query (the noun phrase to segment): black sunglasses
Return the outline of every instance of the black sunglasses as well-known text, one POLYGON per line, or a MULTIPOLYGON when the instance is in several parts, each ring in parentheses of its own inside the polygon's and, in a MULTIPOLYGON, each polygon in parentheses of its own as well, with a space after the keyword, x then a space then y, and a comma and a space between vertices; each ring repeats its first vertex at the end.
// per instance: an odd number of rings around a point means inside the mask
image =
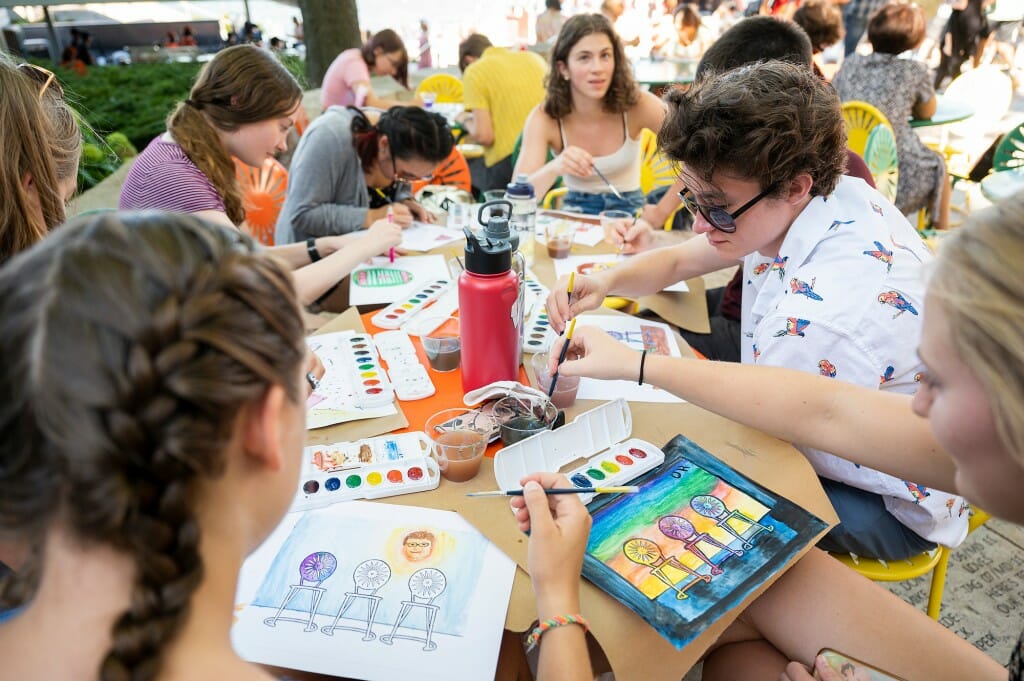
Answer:
POLYGON ((683 203, 695 218, 699 212, 712 227, 725 233, 734 233, 737 228, 735 220, 752 207, 775 190, 775 185, 771 185, 731 214, 722 207, 716 206, 705 206, 698 204, 690 190, 684 187, 678 194, 683 203))

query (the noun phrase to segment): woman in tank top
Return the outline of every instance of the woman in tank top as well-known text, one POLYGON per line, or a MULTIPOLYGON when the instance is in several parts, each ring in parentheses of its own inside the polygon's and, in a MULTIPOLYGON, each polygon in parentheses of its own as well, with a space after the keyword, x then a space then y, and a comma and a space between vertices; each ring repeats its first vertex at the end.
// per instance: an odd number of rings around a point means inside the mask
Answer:
POLYGON ((596 14, 575 15, 565 23, 553 47, 545 100, 531 112, 523 133, 522 146, 515 173, 528 173, 539 197, 547 192, 561 176, 569 190, 565 200, 565 206, 593 214, 609 209, 639 210, 645 201, 640 186, 640 135, 643 128, 659 131, 665 116, 664 106, 656 96, 639 88, 624 56, 621 42, 605 18, 596 14), (546 158, 550 148, 554 158, 546 158))

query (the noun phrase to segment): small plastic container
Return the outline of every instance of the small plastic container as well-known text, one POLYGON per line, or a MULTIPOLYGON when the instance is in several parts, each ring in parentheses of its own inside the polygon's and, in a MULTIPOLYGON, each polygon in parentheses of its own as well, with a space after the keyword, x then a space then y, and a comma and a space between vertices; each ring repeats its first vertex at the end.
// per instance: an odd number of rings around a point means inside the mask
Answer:
MULTIPOLYGON (((564 376, 560 374, 555 385, 555 390, 549 397, 557 409, 565 409, 572 406, 576 401, 580 380, 579 376, 564 376)), ((549 393, 551 382, 551 375, 549 371, 549 352, 535 353, 531 360, 537 382, 537 387, 545 393, 549 393)))
POLYGON ((508 446, 537 434, 551 429, 557 415, 557 409, 550 400, 516 395, 510 395, 495 402, 493 413, 500 426, 500 433, 503 445, 508 446))
POLYGON ((548 227, 546 235, 546 244, 549 257, 553 259, 561 259, 570 256, 575 235, 575 226, 569 221, 556 221, 548 227))
POLYGON ((461 342, 459 332, 459 322, 457 318, 450 317, 428 334, 421 336, 421 341, 431 369, 440 373, 450 372, 459 368, 461 355, 461 342))
POLYGON ((600 213, 600 222, 604 236, 606 242, 615 244, 620 242, 621 238, 616 238, 613 233, 616 226, 624 222, 632 222, 635 216, 627 211, 621 210, 607 210, 600 213))
POLYGON ((426 421, 425 430, 432 443, 434 452, 442 477, 452 482, 462 482, 472 479, 479 471, 484 453, 495 424, 492 417, 479 411, 463 408, 453 408, 437 412, 426 421))

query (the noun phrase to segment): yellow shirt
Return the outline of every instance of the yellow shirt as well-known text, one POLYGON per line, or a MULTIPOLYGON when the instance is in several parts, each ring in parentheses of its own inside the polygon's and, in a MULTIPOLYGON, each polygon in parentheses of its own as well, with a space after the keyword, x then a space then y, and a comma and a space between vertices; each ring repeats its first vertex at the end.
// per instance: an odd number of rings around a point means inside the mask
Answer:
POLYGON ((539 55, 531 52, 514 52, 498 47, 488 47, 479 59, 468 66, 463 74, 464 96, 464 106, 467 111, 480 109, 489 111, 494 133, 494 143, 484 149, 484 161, 489 168, 509 156, 513 151, 516 140, 522 131, 529 112, 545 97, 544 80, 547 68, 545 63, 539 55))

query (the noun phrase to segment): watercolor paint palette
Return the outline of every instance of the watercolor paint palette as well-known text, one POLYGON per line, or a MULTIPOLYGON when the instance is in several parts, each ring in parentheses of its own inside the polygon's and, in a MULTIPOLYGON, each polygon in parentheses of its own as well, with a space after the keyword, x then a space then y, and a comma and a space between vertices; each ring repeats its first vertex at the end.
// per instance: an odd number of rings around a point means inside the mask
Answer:
MULTIPOLYGON (((494 459, 494 474, 500 489, 517 489, 522 476, 537 472, 563 472, 575 487, 624 485, 661 465, 665 458, 663 451, 655 445, 639 439, 629 437, 631 430, 631 414, 626 400, 618 399, 578 415, 573 421, 553 431, 544 431, 499 450, 494 459), (586 462, 570 465, 584 457, 586 462)), ((584 504, 588 503, 595 495, 582 493, 579 498, 584 504)))
POLYGON ((370 438, 354 441, 304 447, 299 487, 291 509, 295 511, 321 507, 337 502, 359 499, 373 499, 434 489, 439 485, 440 477, 438 465, 431 455, 431 444, 425 433, 420 431, 370 438))
POLYGON ((437 279, 427 286, 404 299, 395 302, 376 313, 371 319, 371 323, 380 328, 389 329, 398 329, 416 315, 436 300, 447 290, 452 287, 453 281, 446 279, 437 279))
POLYGON ((358 333, 339 343, 340 348, 348 354, 346 369, 355 387, 356 401, 361 407, 373 407, 391 403, 394 399, 394 390, 381 364, 372 339, 369 335, 358 333))
POLYGON ((556 335, 551 327, 545 305, 536 305, 524 329, 523 346, 523 352, 532 354, 548 351, 556 335))
POLYGON ((384 361, 387 365, 387 370, 396 395, 400 401, 409 401, 422 399, 435 394, 436 389, 426 369, 420 361, 408 333, 403 330, 390 330, 373 335, 374 341, 384 361))

